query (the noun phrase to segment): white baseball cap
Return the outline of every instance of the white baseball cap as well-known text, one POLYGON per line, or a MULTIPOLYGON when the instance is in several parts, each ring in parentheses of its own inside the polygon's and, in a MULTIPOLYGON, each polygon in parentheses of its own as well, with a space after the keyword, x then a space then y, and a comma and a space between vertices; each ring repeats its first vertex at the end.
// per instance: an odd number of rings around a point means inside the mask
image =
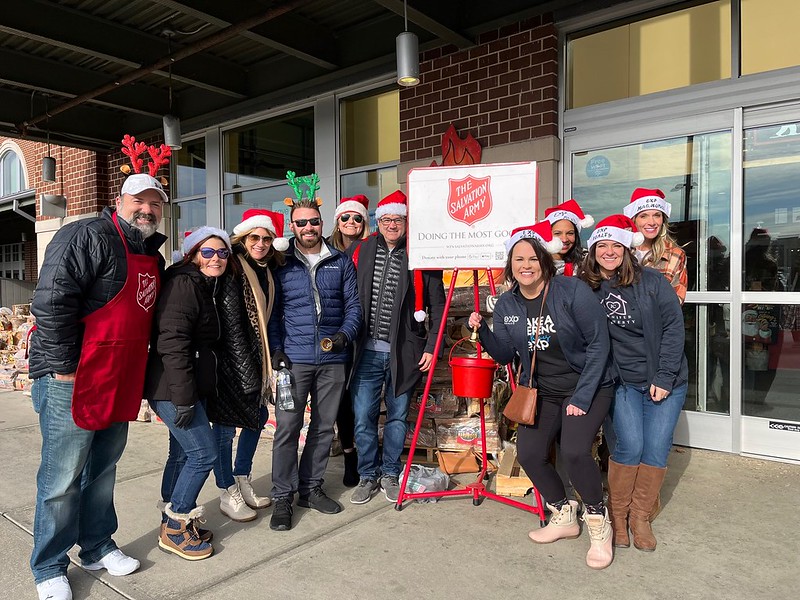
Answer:
POLYGON ((169 202, 169 198, 163 188, 162 184, 155 178, 145 173, 139 173, 128 176, 122 186, 120 195, 127 194, 135 196, 146 190, 151 189, 157 191, 165 203, 169 202))

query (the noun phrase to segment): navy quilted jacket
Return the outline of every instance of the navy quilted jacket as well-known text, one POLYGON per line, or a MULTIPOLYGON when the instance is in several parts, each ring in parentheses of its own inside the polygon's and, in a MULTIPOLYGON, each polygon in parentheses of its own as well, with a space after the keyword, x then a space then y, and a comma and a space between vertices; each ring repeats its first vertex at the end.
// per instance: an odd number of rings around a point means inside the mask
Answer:
POLYGON ((323 352, 320 347, 320 340, 342 331, 350 342, 356 339, 361 325, 362 313, 358 295, 356 271, 352 261, 343 253, 328 245, 330 255, 323 257, 310 272, 307 263, 296 256, 293 238, 286 253, 286 264, 274 273, 280 284, 284 315, 281 334, 275 349, 282 349, 293 363, 317 365, 329 363, 347 363, 349 358, 349 351, 337 352, 323 352), (314 290, 311 282, 315 282, 319 297, 320 313, 316 311, 314 290))

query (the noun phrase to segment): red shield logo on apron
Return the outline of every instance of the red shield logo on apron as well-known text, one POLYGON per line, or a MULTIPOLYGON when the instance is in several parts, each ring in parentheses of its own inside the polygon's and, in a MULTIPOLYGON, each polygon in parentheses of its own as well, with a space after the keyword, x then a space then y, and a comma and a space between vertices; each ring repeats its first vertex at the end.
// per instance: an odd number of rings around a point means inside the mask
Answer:
POLYGON ((155 303, 157 291, 157 284, 155 276, 145 273, 138 273, 138 286, 136 295, 137 303, 140 306, 148 313, 155 303))
POLYGON ((455 220, 471 225, 484 219, 492 212, 492 200, 490 188, 491 175, 484 178, 477 178, 470 175, 460 180, 449 179, 448 215, 455 220))

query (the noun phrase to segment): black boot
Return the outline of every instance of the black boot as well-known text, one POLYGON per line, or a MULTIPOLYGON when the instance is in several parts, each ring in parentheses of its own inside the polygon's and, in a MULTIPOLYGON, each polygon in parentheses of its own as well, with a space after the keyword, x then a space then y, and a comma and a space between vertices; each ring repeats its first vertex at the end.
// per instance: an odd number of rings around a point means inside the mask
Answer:
POLYGON ((357 468, 358 462, 358 458, 355 449, 354 449, 349 452, 344 452, 344 468, 343 485, 346 487, 354 487, 358 484, 360 479, 357 468))

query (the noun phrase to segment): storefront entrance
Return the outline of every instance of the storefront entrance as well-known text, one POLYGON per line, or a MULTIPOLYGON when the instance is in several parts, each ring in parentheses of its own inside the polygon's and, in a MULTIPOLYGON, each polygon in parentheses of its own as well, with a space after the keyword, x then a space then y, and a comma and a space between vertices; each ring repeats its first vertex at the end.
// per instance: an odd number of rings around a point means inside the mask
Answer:
POLYGON ((564 198, 574 197, 597 220, 622 210, 635 187, 660 188, 672 206, 671 229, 687 254, 689 289, 684 307, 686 353, 690 368, 690 390, 675 438, 676 444, 800 460, 800 198, 800 107, 753 111, 731 110, 712 113, 707 116, 565 137, 564 198))

